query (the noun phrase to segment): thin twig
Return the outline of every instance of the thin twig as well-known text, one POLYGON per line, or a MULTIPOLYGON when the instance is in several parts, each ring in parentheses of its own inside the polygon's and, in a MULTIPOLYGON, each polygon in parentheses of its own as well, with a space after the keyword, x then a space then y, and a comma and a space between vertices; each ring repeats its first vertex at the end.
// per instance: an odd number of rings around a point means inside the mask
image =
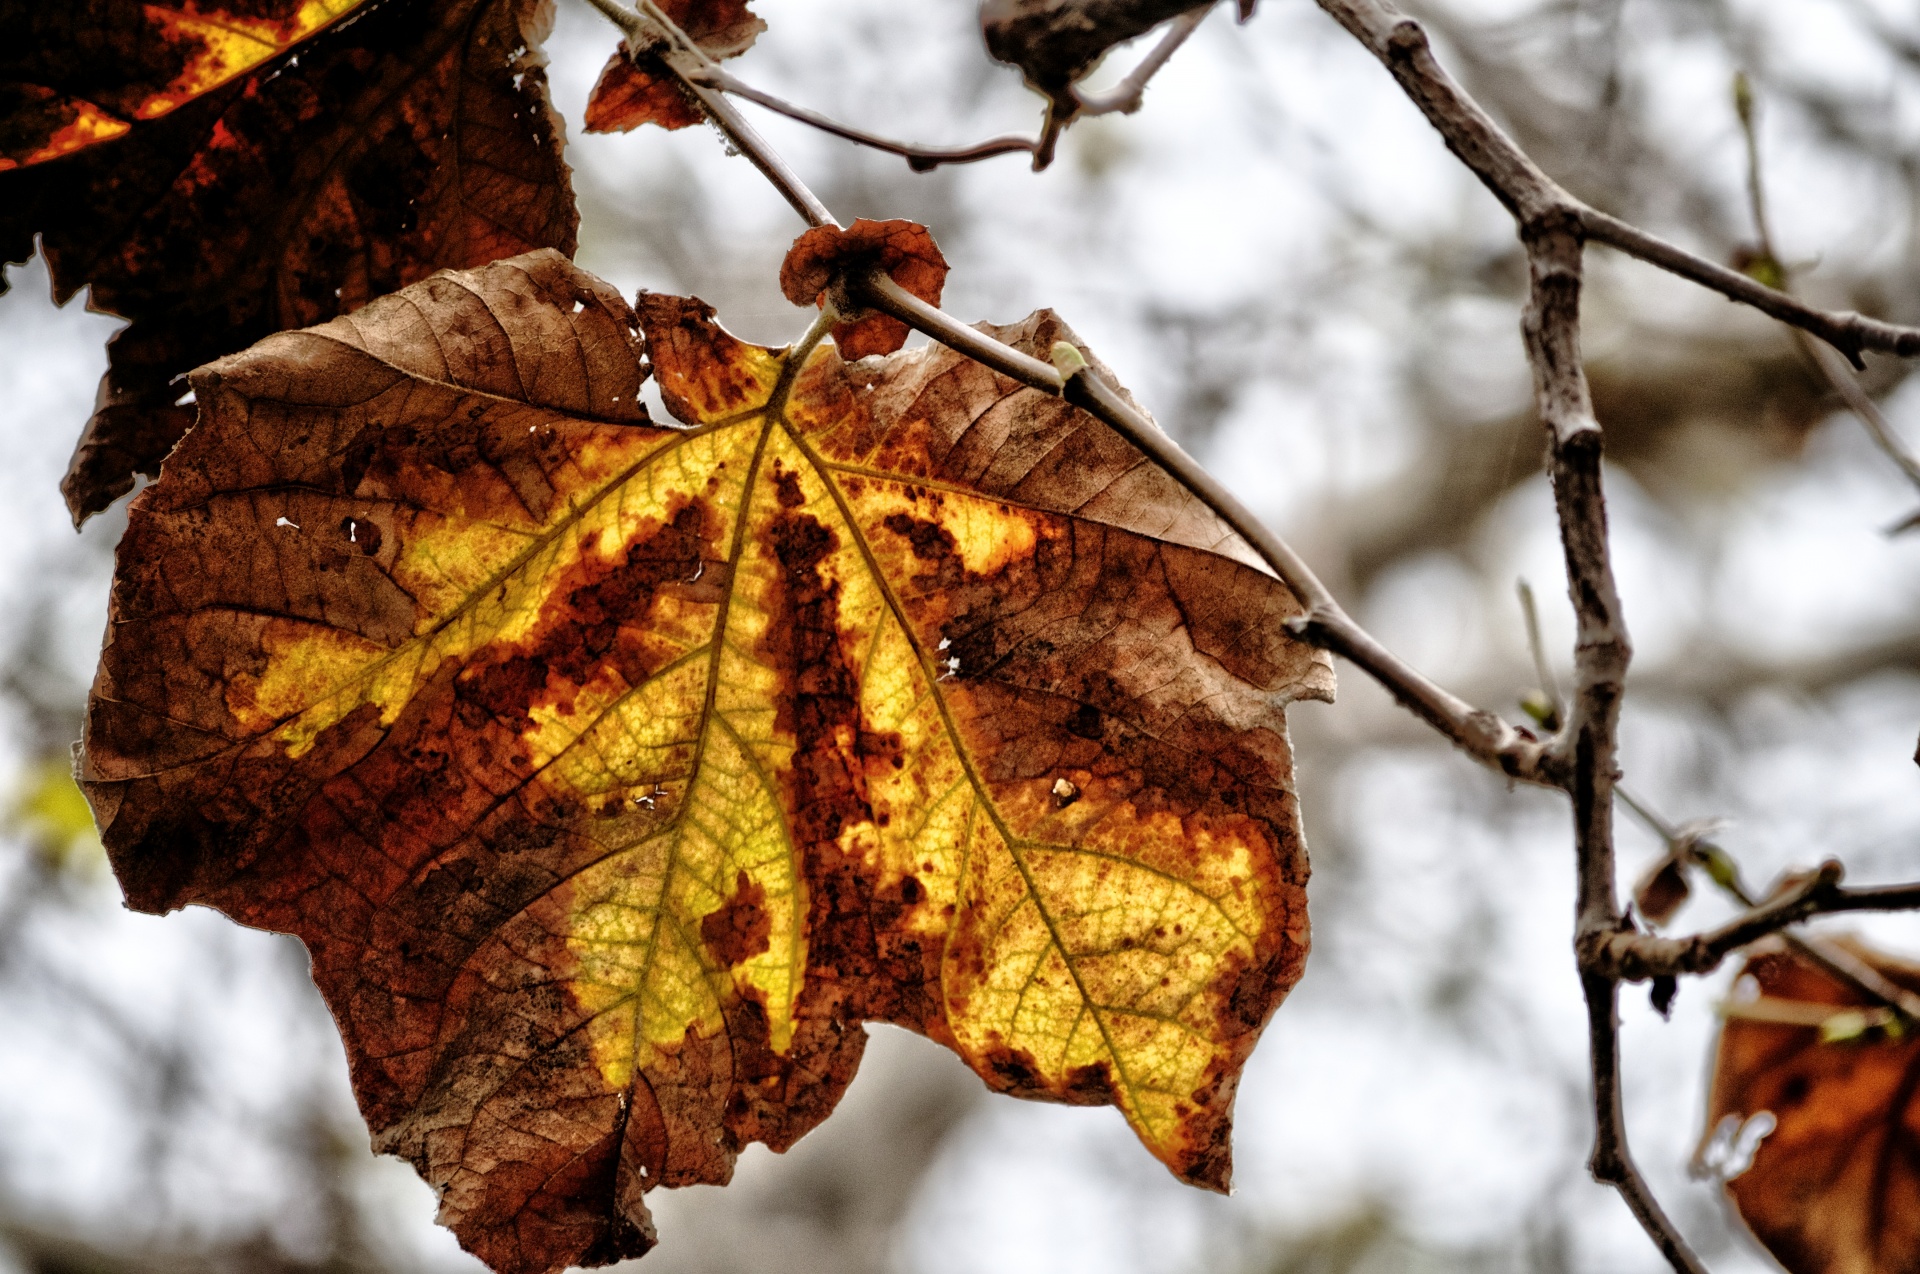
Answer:
POLYGON ((1710 972, 1734 951, 1830 908, 1830 903, 1843 872, 1840 862, 1828 860, 1815 872, 1799 880, 1720 927, 1685 938, 1667 938, 1620 929, 1592 947, 1591 958, 1596 967, 1617 980, 1636 981, 1680 975, 1700 975, 1710 972))
MULTIPOLYGON (((1832 349, 1811 338, 1804 330, 1793 328, 1796 343, 1853 412, 1877 444, 1916 487, 1920 487, 1920 463, 1899 438, 1870 395, 1863 388, 1850 368, 1838 360, 1832 349)), ((1743 133, 1747 163, 1747 189, 1750 212, 1754 222, 1763 262, 1777 278, 1781 293, 1793 294, 1791 272, 1776 247, 1765 192, 1762 157, 1756 125, 1756 102, 1747 76, 1737 72, 1733 86, 1736 111, 1743 133)))
POLYGON ((1378 57, 1452 150, 1515 217, 1523 229, 1545 219, 1575 218, 1584 237, 1615 248, 1816 335, 1831 344, 1858 367, 1862 350, 1920 356, 1920 329, 1890 324, 1854 313, 1820 310, 1729 268, 1690 253, 1581 202, 1546 175, 1435 60, 1423 27, 1383 0, 1318 0, 1321 7, 1378 57))
POLYGON ((1209 3, 1182 14, 1171 21, 1164 36, 1140 63, 1109 92, 1091 97, 1080 92, 1077 84, 1072 90, 1080 116, 1097 116, 1112 113, 1132 114, 1141 107, 1148 83, 1212 11, 1214 3, 1209 3))
MULTIPOLYGON (((1035 138, 1011 134, 960 147, 937 147, 899 141, 843 123, 817 111, 790 102, 749 85, 709 59, 685 76, 690 84, 736 96, 854 144, 904 157, 913 171, 925 172, 947 164, 965 164, 1014 153, 1036 154, 1051 147, 1047 133, 1035 138)), ((1211 4, 1181 15, 1170 23, 1166 34, 1142 62, 1108 93, 1090 97, 1073 90, 1073 112, 1051 111, 1049 122, 1052 139, 1075 118, 1138 111, 1148 83, 1207 16, 1211 4)), ((600 0, 592 1, 611 17, 614 11, 600 0)))
MULTIPOLYGON (((1779 935, 1787 945, 1871 1001, 1893 1009, 1911 1024, 1920 1024, 1920 996, 1887 978, 1844 947, 1813 934, 1782 931, 1779 935)), ((1759 904, 1755 893, 1746 885, 1736 862, 1722 847, 1701 837, 1686 837, 1678 828, 1622 787, 1616 790, 1626 805, 1667 845, 1668 850, 1705 871, 1710 879, 1743 907, 1754 908, 1759 904)), ((1920 908, 1920 885, 1900 885, 1857 889, 1831 888, 1808 915, 1856 910, 1904 910, 1920 908)))
POLYGON ((1550 719, 1541 723, 1551 729, 1557 729, 1566 717, 1566 704, 1546 654, 1533 591, 1528 581, 1523 578, 1516 581, 1516 591, 1522 610, 1529 648, 1541 694, 1545 697, 1550 719))
POLYGON ((700 71, 696 77, 702 84, 746 100, 853 143, 906 158, 912 171, 926 172, 945 164, 970 163, 1010 153, 1033 153, 1040 145, 1039 139, 1009 134, 968 146, 948 148, 931 147, 893 140, 841 123, 821 113, 793 104, 749 85, 718 66, 700 71))

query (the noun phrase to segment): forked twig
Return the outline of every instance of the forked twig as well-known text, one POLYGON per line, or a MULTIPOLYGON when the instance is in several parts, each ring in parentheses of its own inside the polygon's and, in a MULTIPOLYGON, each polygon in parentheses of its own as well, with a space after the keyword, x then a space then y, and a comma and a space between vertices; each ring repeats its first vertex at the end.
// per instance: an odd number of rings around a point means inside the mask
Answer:
POLYGON ((1854 313, 1818 309, 1732 269, 1686 251, 1580 201, 1546 175, 1436 61, 1422 25, 1382 0, 1318 0, 1318 5, 1376 55, 1455 153, 1525 228, 1546 219, 1573 219, 1583 237, 1615 248, 1820 337, 1858 366, 1862 350, 1870 350, 1908 357, 1920 355, 1920 328, 1890 324, 1854 313))

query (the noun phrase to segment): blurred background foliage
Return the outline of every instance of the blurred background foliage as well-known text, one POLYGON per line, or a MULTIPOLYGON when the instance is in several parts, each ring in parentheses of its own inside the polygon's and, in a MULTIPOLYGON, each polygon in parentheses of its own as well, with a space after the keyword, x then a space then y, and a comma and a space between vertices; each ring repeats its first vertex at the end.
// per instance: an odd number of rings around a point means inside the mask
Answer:
MULTIPOLYGON (((1236 1197, 1200 1196, 1163 1176, 1110 1111, 1050 1109, 993 1097, 937 1046, 879 1027, 861 1077, 835 1118, 785 1157, 749 1151, 733 1186, 656 1195, 662 1243, 646 1270, 862 1274, 1656 1270, 1661 1262, 1613 1195, 1587 1181, 1583 1019, 1569 951, 1572 852, 1560 802, 1504 786, 1457 757, 1348 669, 1338 704, 1293 713, 1314 873, 1315 956, 1241 1085, 1236 1197)), ((1292 538, 1365 623, 1433 676, 1507 712, 1533 684, 1513 582, 1531 578, 1564 676, 1572 629, 1517 329, 1524 266, 1505 215, 1444 150, 1376 64, 1304 0, 1267 0, 1245 28, 1216 12, 1153 86, 1141 114, 1082 122, 1040 176, 1014 158, 927 175, 768 117, 763 127, 840 216, 908 216, 929 224, 954 265, 947 308, 1002 323, 1049 304, 1089 339, 1171 432, 1292 538)), ((116 514, 70 532, 55 489, 117 321, 48 303, 43 270, 28 264, 0 305, 0 761, 8 786, 0 844, 0 1271, 476 1272, 430 1219, 433 1198, 402 1164, 369 1155, 333 1033, 296 944, 197 911, 162 920, 125 913, 65 772, 104 618, 116 514)), ((1752 879, 1837 854, 1860 881, 1913 878, 1920 822, 1920 537, 1884 534, 1920 504, 1781 328, 1686 285, 1595 249, 1586 331, 1625 600, 1638 649, 1624 731, 1627 781, 1670 819, 1717 818, 1752 879)), ((1444 60, 1548 170, 1583 198, 1723 261, 1753 255, 1745 153, 1729 87, 1736 69, 1752 77, 1778 250, 1807 296, 1905 322, 1920 321, 1920 13, 1889 0, 1423 0, 1444 60)), ((776 195, 704 130, 586 138, 577 121, 613 36, 585 6, 562 0, 550 55, 583 209, 581 263, 621 285, 700 294, 742 335, 779 344, 805 324, 777 292, 777 264, 797 226, 776 195)), ((980 51, 970 0, 757 0, 772 29, 733 69, 758 86, 879 131, 948 144, 1033 125, 1038 103, 980 51)), ((1671 1022, 1632 1000, 1625 1032, 1630 1123, 1653 1184, 1717 1270, 1769 1269, 1711 1183, 1687 1178, 1724 974, 1683 988, 1671 1022)), ((1864 378, 1898 430, 1920 438, 1920 397, 1896 362, 1874 359, 1864 378)), ((1920 950, 1911 918, 1864 926, 1894 949, 1920 950)), ((1622 872, 1637 873, 1659 846, 1628 825, 1622 872)), ((1697 897, 1677 923, 1711 923, 1724 905, 1697 897)))

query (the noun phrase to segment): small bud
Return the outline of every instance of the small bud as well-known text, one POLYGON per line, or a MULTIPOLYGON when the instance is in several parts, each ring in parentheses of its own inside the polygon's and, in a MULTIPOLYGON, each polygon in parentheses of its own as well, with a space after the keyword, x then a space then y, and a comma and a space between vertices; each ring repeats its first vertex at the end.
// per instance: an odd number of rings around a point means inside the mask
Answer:
POLYGON ((1537 724, 1550 732, 1559 729, 1559 719, 1554 703, 1542 690, 1530 690, 1519 699, 1519 707, 1537 724))
POLYGON ((1846 1042, 1859 1038, 1868 1030, 1871 1023, 1866 1013, 1859 1010, 1844 1010, 1828 1016, 1821 1024, 1819 1030, 1821 1042, 1829 1044, 1846 1042))
POLYGON ((1736 866, 1728 855, 1716 846, 1698 843, 1694 848, 1710 877, 1719 887, 1731 889, 1736 883, 1738 874, 1736 866))
POLYGON ((1069 379, 1088 366, 1086 359, 1078 348, 1069 342, 1063 340, 1055 342, 1050 351, 1051 362, 1064 379, 1069 379))
POLYGON ((1754 98, 1750 81, 1743 69, 1735 72, 1732 82, 1732 92, 1734 107, 1743 126, 1751 126, 1753 120, 1754 98))

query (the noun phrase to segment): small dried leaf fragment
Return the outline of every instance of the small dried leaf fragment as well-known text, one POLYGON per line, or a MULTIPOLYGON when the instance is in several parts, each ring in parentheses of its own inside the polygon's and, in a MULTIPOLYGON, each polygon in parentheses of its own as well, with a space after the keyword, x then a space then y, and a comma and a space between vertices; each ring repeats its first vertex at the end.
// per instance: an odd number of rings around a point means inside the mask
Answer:
MULTIPOLYGON (((1707 1128, 1732 1130, 1755 1121, 1764 1134, 1746 1171, 1728 1181, 1726 1189, 1752 1232, 1792 1274, 1905 1274, 1920 1265, 1920 1036, 1891 1034, 1875 1024, 1887 1017, 1852 989, 1776 940, 1756 948, 1742 974, 1757 983, 1760 998, 1731 1004, 1717 1051, 1707 1128)), ((1920 991, 1920 966, 1847 942, 1851 951, 1897 984, 1920 991)))
MULTIPOLYGON (((979 14, 986 48, 995 59, 1020 68, 1030 86, 1056 100, 1068 100, 1071 85, 1091 71, 1112 47, 1138 37, 1162 23, 1211 0, 985 0, 979 14)), ((1253 12, 1252 0, 1241 0, 1239 14, 1243 21, 1253 12)))
MULTIPOLYGON (((859 219, 846 229, 831 225, 810 228, 795 240, 782 264, 780 279, 783 294, 796 305, 823 305, 834 282, 855 271, 880 269, 902 288, 931 305, 939 305, 949 267, 926 226, 904 219, 881 221, 859 219)), ((834 326, 832 335, 843 357, 851 360, 900 350, 910 331, 901 320, 882 313, 864 313, 834 326)))
POLYGON ((1668 853, 1649 867, 1633 887, 1632 894, 1636 911, 1654 927, 1664 927, 1691 897, 1691 887, 1686 863, 1676 854, 1668 853))
POLYGON ((241 3, 143 3, 138 0, 67 0, 57 4, 12 4, 0 10, 0 171, 46 162, 127 134, 141 121, 154 120, 274 59, 362 6, 366 0, 251 0, 241 3))
MULTIPOLYGON (((686 96, 675 77, 651 55, 643 51, 637 63, 624 40, 605 65, 586 106, 586 127, 588 132, 626 132, 649 122, 667 129, 680 129, 702 121, 702 111, 686 96)), ((719 60, 743 53, 767 26, 748 9, 749 0, 660 0, 661 11, 709 55, 719 60)))
MULTIPOLYGON (((92 305, 131 320, 109 345, 109 369, 63 486, 76 521, 98 511, 131 487, 135 473, 151 474, 194 418, 184 377, 191 368, 280 330, 318 323, 446 267, 474 265, 544 246, 572 252, 577 218, 538 46, 552 18, 549 0, 451 0, 373 5, 306 39, 294 58, 267 63, 154 119, 136 120, 122 141, 0 174, 0 260, 25 260, 39 238, 60 301, 89 286, 92 305)), ((80 60, 97 31, 63 26, 59 56, 80 60)), ((342 0, 309 0, 294 16, 340 11, 342 0)), ((272 11, 281 0, 262 0, 247 9, 272 11)))
MULTIPOLYGON (((344 1036, 360 1101, 380 1148, 409 1157, 442 1194, 441 1219, 497 1271, 533 1274, 636 1255, 652 1244, 647 1189, 724 1180, 749 1141, 784 1148, 827 1115, 854 1073, 868 1020, 898 1023, 949 1045, 999 1091, 1120 1108, 1149 1149, 1186 1181, 1224 1189, 1234 1082, 1262 1025, 1299 975, 1306 951, 1305 875, 1283 705, 1332 691, 1327 658, 1285 636, 1298 603, 1201 504, 1095 418, 941 349, 850 365, 825 344, 801 367, 725 333, 699 301, 643 294, 635 314, 611 290, 549 251, 430 279, 319 328, 279 335, 194 374, 202 417, 133 508, 119 552, 111 632, 91 702, 83 778, 131 905, 156 912, 196 901, 302 939, 344 1036), (650 422, 637 393, 650 370, 684 428, 650 422)), ((999 336, 1038 351, 1072 335, 1043 313, 999 336)))

